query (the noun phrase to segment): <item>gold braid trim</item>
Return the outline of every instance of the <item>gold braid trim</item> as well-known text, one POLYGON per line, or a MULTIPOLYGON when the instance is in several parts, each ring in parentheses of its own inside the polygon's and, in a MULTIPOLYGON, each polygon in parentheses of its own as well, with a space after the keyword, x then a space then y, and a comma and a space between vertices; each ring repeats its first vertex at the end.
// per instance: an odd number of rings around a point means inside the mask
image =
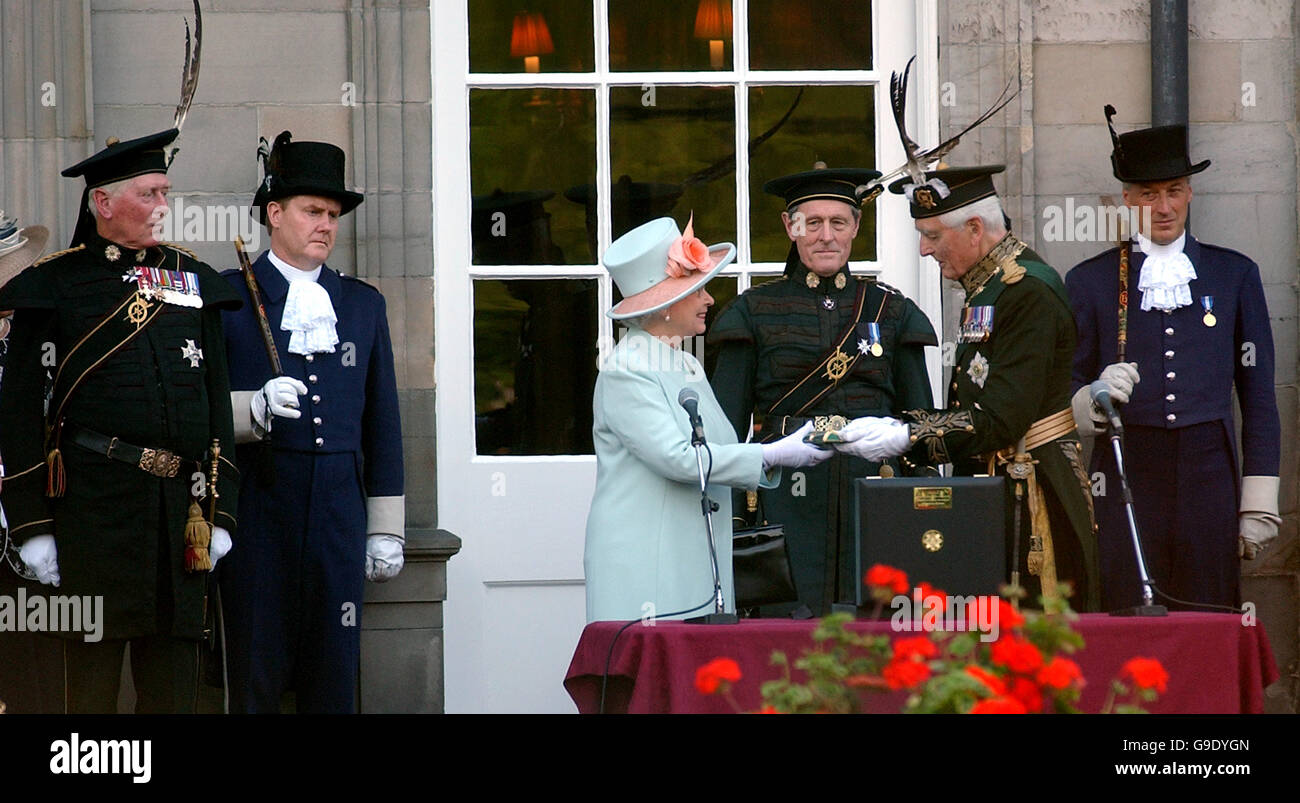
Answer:
POLYGON ((34 262, 32 266, 35 267, 65 255, 85 249, 86 245, 83 243, 74 247, 62 250, 49 254, 34 262))
POLYGON ((924 444, 927 448, 929 460, 934 463, 951 463, 944 438, 948 433, 956 430, 968 432, 975 432, 971 411, 939 411, 913 410, 904 412, 911 420, 909 426, 911 442, 924 444))
POLYGON ((1001 269, 1004 284, 1011 285, 1021 280, 1025 272, 1023 267, 1018 264, 1017 259, 1027 246, 1009 233, 961 277, 960 281, 966 291, 968 299, 975 297, 993 275, 1001 269))
POLYGON ((197 255, 192 251, 177 244, 169 242, 161 242, 160 245, 174 250, 187 255, 192 259, 199 262, 197 255))

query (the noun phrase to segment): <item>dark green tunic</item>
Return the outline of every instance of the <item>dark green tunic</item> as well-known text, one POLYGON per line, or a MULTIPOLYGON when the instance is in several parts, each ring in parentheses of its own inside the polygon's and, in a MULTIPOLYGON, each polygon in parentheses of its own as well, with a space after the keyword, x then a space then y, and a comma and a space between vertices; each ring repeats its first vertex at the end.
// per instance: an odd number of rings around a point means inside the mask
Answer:
MULTIPOLYGON (((66 494, 59 498, 46 497, 45 407, 49 389, 72 349, 131 294, 136 286, 122 277, 137 264, 198 275, 203 308, 163 303, 155 318, 136 335, 90 370, 64 407, 64 421, 139 447, 169 450, 188 460, 205 462, 212 439, 219 438, 224 454, 233 457, 233 427, 220 308, 238 308, 239 300, 214 270, 184 253, 168 247, 146 249, 143 255, 92 235, 84 247, 64 253, 27 270, 0 290, 0 309, 16 309, 0 404, 0 449, 7 470, 2 499, 14 539, 20 543, 40 534, 54 534, 62 583, 58 594, 104 596, 104 639, 158 635, 197 638, 201 636, 206 573, 184 571, 184 533, 192 488, 200 485, 191 468, 165 479, 63 440, 60 444, 66 479, 66 494)), ((234 533, 238 475, 231 465, 222 465, 217 523, 234 533)), ((66 364, 84 364, 79 356, 66 364)))
MULTIPOLYGON (((906 409, 932 406, 932 396, 924 359, 924 347, 938 344, 932 326, 923 312, 905 296, 872 280, 851 277, 846 264, 836 276, 819 279, 795 258, 787 268, 787 277, 750 288, 722 312, 708 334, 708 341, 717 358, 711 381, 716 396, 742 441, 749 435, 751 413, 760 419, 753 439, 769 441, 796 430, 805 417, 838 414, 850 419, 870 415, 895 415, 906 409), (832 351, 854 319, 854 303, 860 284, 865 290, 864 313, 844 348, 851 354, 862 354, 847 375, 833 389, 781 430, 766 413, 832 351), (867 337, 868 322, 879 323, 882 355, 858 352, 858 343, 867 337), (809 276, 817 280, 815 288, 809 286, 809 276), (840 275, 843 287, 835 287, 840 275)), ((759 492, 765 520, 785 525, 799 599, 817 614, 825 614, 833 602, 852 600, 857 579, 854 575, 854 478, 878 475, 880 464, 839 454, 819 466, 785 471, 779 488, 759 492)), ((788 401, 777 410, 778 414, 795 415, 788 401)))
MULTIPOLYGON (((902 417, 910 423, 916 446, 912 454, 914 460, 935 463, 951 462, 958 476, 988 472, 987 454, 1016 444, 1034 422, 1070 407, 1070 376, 1076 333, 1064 285, 1056 271, 1009 234, 961 279, 968 296, 962 312, 975 308, 992 308, 991 331, 985 341, 958 342, 946 411, 911 411, 902 417)), ((1050 517, 1058 580, 1071 580, 1075 590, 1073 606, 1089 611, 1098 609, 1098 567, 1090 487, 1081 462, 1077 431, 1070 432, 1031 451, 1050 517)), ((1029 575, 1025 564, 1029 545, 1029 514, 1027 504, 1023 511, 1019 558, 1021 581, 1035 604, 1040 591, 1036 578, 1029 575)), ((1012 533, 1013 483, 1007 482, 1008 533, 1012 533)), ((1008 555, 1014 539, 1008 537, 1008 555)))

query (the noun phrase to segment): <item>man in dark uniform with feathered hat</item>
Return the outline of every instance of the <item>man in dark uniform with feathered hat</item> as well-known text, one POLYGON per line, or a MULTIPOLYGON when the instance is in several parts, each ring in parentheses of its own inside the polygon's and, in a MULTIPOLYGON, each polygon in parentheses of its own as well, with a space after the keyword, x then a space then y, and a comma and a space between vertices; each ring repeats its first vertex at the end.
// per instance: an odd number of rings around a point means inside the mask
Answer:
POLYGON ((138 712, 193 712, 197 693, 198 642, 204 631, 207 569, 230 548, 238 486, 234 464, 211 447, 233 451, 233 430, 220 310, 237 308, 240 300, 209 266, 157 239, 157 224, 166 208, 168 147, 179 131, 172 129, 125 142, 111 139, 106 148, 62 173, 86 179, 86 189, 72 248, 53 254, 8 283, 0 293, 0 309, 15 309, 14 328, 0 402, 0 445, 7 471, 1 499, 23 562, 41 582, 57 586, 60 594, 102 601, 102 633, 65 632, 66 696, 68 713, 114 713, 125 646, 129 643, 138 712), (210 477, 218 477, 215 505, 210 477))
POLYGON ((1070 406, 1069 365, 1076 339, 1065 287, 1056 271, 1010 233, 991 178, 1003 165, 929 170, 919 184, 909 177, 891 184, 890 191, 906 195, 920 238, 920 255, 935 257, 945 278, 961 282, 966 296, 951 382, 944 410, 914 409, 894 418, 863 419, 840 431, 848 444, 839 446, 875 459, 906 454, 932 464, 951 463, 958 475, 995 473, 1007 475, 1007 562, 1032 601, 1058 594, 1057 580, 1072 583, 1075 609, 1097 610, 1098 572, 1091 497, 1070 406))
MULTIPOLYGON (((708 334, 709 345, 718 353, 711 385, 742 441, 748 436, 752 413, 755 441, 774 440, 794 432, 810 419, 819 431, 836 430, 854 417, 893 415, 907 409, 932 405, 923 348, 938 345, 930 321, 910 299, 872 279, 852 276, 848 262, 861 217, 862 187, 881 174, 869 169, 829 169, 822 167, 769 181, 763 189, 786 200, 783 224, 792 243, 783 278, 748 289, 722 312, 708 334)), ((878 475, 882 464, 845 454, 816 467, 787 473, 778 489, 759 491, 762 519, 784 525, 799 602, 821 616, 833 603, 853 601, 858 579, 854 577, 855 545, 853 479, 878 475)), ((769 611, 783 614, 789 607, 769 611)))

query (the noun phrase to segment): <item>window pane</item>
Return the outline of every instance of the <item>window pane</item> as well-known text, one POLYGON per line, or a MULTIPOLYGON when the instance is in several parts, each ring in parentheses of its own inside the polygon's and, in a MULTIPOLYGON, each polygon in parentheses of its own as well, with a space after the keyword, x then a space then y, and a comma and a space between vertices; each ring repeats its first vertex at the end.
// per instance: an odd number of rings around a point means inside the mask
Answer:
POLYGON ((644 89, 637 87, 611 87, 611 165, 614 178, 614 238, 647 220, 671 214, 683 229, 693 211, 695 234, 709 244, 734 240, 736 230, 734 96, 731 88, 663 86, 644 89), (648 183, 671 186, 664 188, 637 188, 648 183))
MULTIPOLYGON (((770 137, 753 151, 750 166, 750 217, 752 258, 754 262, 785 262, 791 244, 780 220, 786 204, 781 198, 761 191, 767 180, 812 169, 818 160, 830 167, 859 167, 880 170, 875 162, 874 141, 875 118, 872 86, 760 86, 749 88, 750 136, 758 138, 771 131, 770 137), (791 114, 784 124, 780 121, 787 113, 791 114)), ((851 258, 857 260, 876 260, 876 219, 874 202, 866 205, 851 258)))
POLYGON ((680 70, 728 70, 732 68, 732 38, 733 24, 730 0, 608 0, 611 70, 618 71, 680 70))
POLYGON ((474 89, 470 97, 473 264, 591 264, 583 208, 560 197, 565 190, 595 182, 595 148, 594 91, 583 89, 527 89, 474 89))
POLYGON ((752 69, 871 69, 872 47, 871 3, 866 0, 750 0, 748 7, 750 64, 752 69))
POLYGON ((591 72, 594 68, 593 6, 589 0, 469 0, 469 56, 471 73, 560 72, 591 72))
POLYGON ((592 454, 592 396, 597 369, 598 281, 594 280, 475 280, 474 285, 474 382, 477 455, 592 454))

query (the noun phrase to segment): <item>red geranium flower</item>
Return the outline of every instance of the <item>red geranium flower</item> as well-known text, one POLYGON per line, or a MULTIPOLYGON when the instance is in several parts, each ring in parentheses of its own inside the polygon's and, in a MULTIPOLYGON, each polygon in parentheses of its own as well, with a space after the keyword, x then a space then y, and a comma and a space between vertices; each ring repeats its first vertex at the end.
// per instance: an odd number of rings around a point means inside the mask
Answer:
POLYGON ((696 687, 702 694, 714 694, 723 683, 733 683, 739 681, 742 677, 740 669, 736 661, 729 658, 717 658, 698 668, 695 680, 696 687))
POLYGON ((1042 693, 1038 686, 1030 679, 1023 677, 1016 677, 1011 680, 1010 696, 1020 702, 1029 713, 1039 713, 1042 709, 1042 693))
POLYGON ((1024 639, 1013 636, 1000 639, 992 644, 990 655, 992 662, 996 665, 1003 666, 1015 673, 1026 674, 1034 672, 1042 666, 1043 660, 1040 651, 1031 643, 1024 639))
POLYGON ((1058 656, 1053 658, 1050 662, 1040 669, 1037 675, 1038 682, 1044 686, 1056 689, 1065 689, 1074 685, 1082 687, 1085 683, 1079 666, 1073 661, 1058 656))
POLYGON ((773 707, 773 706, 769 704, 762 707, 757 713, 760 714, 779 714, 780 712, 773 707))
POLYGON ((909 584, 906 574, 901 570, 882 564, 876 564, 869 569, 864 578, 867 585, 888 589, 895 594, 905 594, 909 588, 909 584))
POLYGON ((998 598, 997 621, 1000 629, 1009 630, 1020 627, 1025 623, 1024 617, 1015 609, 1013 605, 1003 598, 998 598))
POLYGON ((937 647, 931 639, 925 636, 903 638, 893 642, 894 661, 913 660, 923 660, 935 657, 937 653, 937 647))
POLYGON ((927 663, 916 660, 894 660, 883 669, 882 674, 886 682, 891 689, 909 689, 923 682, 931 676, 931 669, 927 663))
POLYGON ((968 713, 973 714, 1023 714, 1027 713, 1024 705, 1018 700, 1007 697, 997 697, 983 700, 975 704, 968 713))
POLYGON ((1121 670, 1121 677, 1130 677, 1138 688, 1153 689, 1163 694, 1166 690, 1169 675, 1157 659, 1136 657, 1126 662, 1121 670))
POLYGON ((932 586, 927 582, 922 581, 918 586, 921 592, 922 600, 923 603, 931 597, 938 597, 938 606, 946 606, 947 596, 945 592, 932 586))
POLYGON ((991 693, 997 696, 1002 696, 1006 694, 1006 687, 1002 680, 996 676, 975 665, 969 665, 965 667, 966 673, 978 680, 985 685, 991 693))

